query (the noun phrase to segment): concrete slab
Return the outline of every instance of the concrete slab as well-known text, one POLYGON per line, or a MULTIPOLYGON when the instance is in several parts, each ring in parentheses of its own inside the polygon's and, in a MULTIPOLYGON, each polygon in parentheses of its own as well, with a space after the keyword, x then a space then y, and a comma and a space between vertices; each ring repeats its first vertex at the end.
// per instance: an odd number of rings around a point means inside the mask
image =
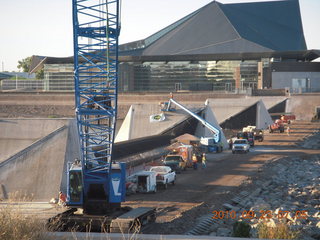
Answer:
POLYGON ((257 103, 256 122, 256 127, 259 129, 267 129, 269 125, 271 125, 273 122, 271 117, 265 105, 263 100, 259 100, 257 103))
POLYGON ((296 115, 297 120, 303 120, 310 121, 315 114, 315 109, 316 107, 320 107, 320 93, 312 93, 308 94, 291 96, 288 101, 286 110, 287 112, 291 112, 296 115))
MULTIPOLYGON (((256 106, 255 115, 251 118, 255 118, 254 123, 257 127, 262 129, 266 129, 268 125, 272 123, 272 120, 269 113, 268 114, 267 108, 264 104, 263 99, 254 97, 253 98, 249 97, 250 98, 232 99, 208 99, 209 105, 211 109, 215 114, 217 120, 220 125, 231 118, 236 118, 237 115, 252 107, 256 106)), ((277 103, 282 101, 278 98, 274 99, 268 97, 266 101, 268 104, 268 106, 272 106, 277 103)), ((234 122, 237 119, 233 119, 234 122)))
POLYGON ((248 99, 253 99, 258 100, 256 101, 262 100, 266 108, 269 109, 282 102, 286 100, 287 98, 288 97, 283 97, 276 96, 272 97, 251 97, 248 99))
POLYGON ((133 106, 130 106, 130 107, 126 116, 124 120, 121 125, 121 126, 118 130, 117 134, 116 135, 115 142, 119 142, 126 141, 131 139, 131 127, 133 119, 133 106), (121 128, 121 132, 120 130, 121 128))
MULTIPOLYGON (((157 122, 150 122, 150 116, 154 114, 160 114, 161 110, 160 106, 156 104, 135 104, 131 106, 130 110, 125 119, 124 122, 119 130, 118 134, 116 138, 116 142, 149 136, 159 134, 172 127, 180 123, 191 116, 182 110, 177 108, 176 111, 170 112, 165 112, 165 120, 157 122)), ((199 111, 204 106, 202 105, 184 105, 194 112, 199 111)))
POLYGON ((254 100, 253 102, 251 98, 250 100, 248 99, 243 98, 239 99, 208 99, 209 105, 209 106, 214 113, 219 124, 220 124, 231 117, 243 111, 257 102, 259 100, 254 100))
POLYGON ((22 150, 31 144, 66 124, 68 120, 64 119, 0 119, 0 163, 12 155, 22 150))
POLYGON ((0 167, 0 181, 4 186, 5 190, 9 195, 18 192, 18 198, 26 196, 28 198, 40 201, 48 201, 53 197, 57 197, 60 187, 63 171, 65 157, 67 136, 67 129, 64 129, 51 138, 35 147, 25 152, 20 156, 0 167))
MULTIPOLYGON (((69 123, 70 119, 60 119, 56 120, 50 119, 34 119, 22 120, 13 120, 3 121, 3 126, 17 128, 11 131, 12 135, 8 129, 4 136, 8 139, 17 138, 19 148, 14 150, 18 151, 7 159, 0 163, 0 182, 3 187, 5 195, 14 199, 26 198, 38 201, 48 201, 52 198, 57 196, 61 186, 65 185, 66 161, 73 161, 75 157, 79 156, 77 149, 74 145, 76 136, 70 133, 69 123), (20 128, 22 141, 25 138, 34 140, 31 144, 19 151, 18 149, 24 147, 19 141, 18 129, 20 128)), ((76 132, 76 127, 74 126, 71 131, 76 132)), ((5 146, 1 146, 3 149, 5 146)))

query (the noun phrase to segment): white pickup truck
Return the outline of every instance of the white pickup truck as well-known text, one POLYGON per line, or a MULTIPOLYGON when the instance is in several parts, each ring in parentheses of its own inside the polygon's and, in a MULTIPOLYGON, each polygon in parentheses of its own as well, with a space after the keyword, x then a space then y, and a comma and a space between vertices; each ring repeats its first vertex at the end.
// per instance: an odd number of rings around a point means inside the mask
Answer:
POLYGON ((170 167, 166 166, 153 166, 155 167, 151 167, 149 171, 157 172, 156 173, 156 183, 159 184, 163 185, 165 190, 170 182, 173 186, 174 185, 176 178, 176 174, 170 167))
POLYGON ((249 152, 250 146, 247 139, 237 139, 235 140, 234 141, 232 147, 232 152, 233 154, 237 152, 241 152, 245 153, 249 152))

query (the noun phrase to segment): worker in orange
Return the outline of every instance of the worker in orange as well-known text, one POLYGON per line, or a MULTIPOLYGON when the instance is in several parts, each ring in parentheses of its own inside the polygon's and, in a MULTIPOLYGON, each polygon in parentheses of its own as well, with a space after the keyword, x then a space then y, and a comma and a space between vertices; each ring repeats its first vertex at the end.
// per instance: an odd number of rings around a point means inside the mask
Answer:
POLYGON ((66 204, 67 197, 66 196, 61 190, 59 193, 59 198, 58 205, 63 206, 67 205, 66 204))

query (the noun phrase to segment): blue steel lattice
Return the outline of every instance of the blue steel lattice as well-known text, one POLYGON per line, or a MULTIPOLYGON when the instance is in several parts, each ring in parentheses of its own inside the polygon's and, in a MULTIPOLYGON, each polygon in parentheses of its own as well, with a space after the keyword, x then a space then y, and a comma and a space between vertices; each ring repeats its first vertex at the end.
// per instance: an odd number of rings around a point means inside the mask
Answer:
POLYGON ((114 1, 106 0, 73 0, 74 47, 75 100, 76 104, 76 115, 81 146, 83 177, 85 181, 84 188, 84 194, 86 194, 86 184, 90 183, 105 183, 107 179, 111 164, 112 147, 113 145, 115 124, 117 112, 117 98, 118 36, 120 31, 118 15, 119 11, 119 0, 114 1))

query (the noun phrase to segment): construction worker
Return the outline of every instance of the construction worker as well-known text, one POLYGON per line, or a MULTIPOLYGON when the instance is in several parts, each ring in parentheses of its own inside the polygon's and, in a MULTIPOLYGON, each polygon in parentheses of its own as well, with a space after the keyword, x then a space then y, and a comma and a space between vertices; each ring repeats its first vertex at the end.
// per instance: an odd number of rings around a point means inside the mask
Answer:
POLYGON ((61 190, 59 193, 59 198, 58 205, 63 206, 67 205, 66 204, 67 197, 66 196, 61 190))
POLYGON ((197 168, 197 164, 198 160, 196 155, 195 152, 192 156, 193 167, 195 171, 197 168))
POLYGON ((229 148, 230 149, 232 149, 233 142, 231 138, 228 140, 229 148))
POLYGON ((204 152, 202 155, 202 169, 205 169, 206 168, 206 164, 207 158, 206 160, 206 155, 204 152))

